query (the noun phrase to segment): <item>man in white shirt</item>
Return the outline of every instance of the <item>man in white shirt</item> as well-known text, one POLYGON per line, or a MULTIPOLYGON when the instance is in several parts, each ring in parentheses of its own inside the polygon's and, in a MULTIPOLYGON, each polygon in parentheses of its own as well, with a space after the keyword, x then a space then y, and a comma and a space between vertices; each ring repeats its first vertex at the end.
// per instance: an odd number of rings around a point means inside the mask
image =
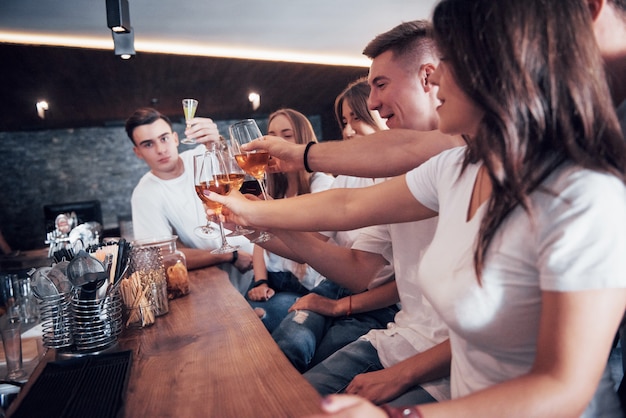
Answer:
POLYGON ((140 180, 133 192, 131 199, 134 239, 141 240, 166 236, 178 235, 178 248, 185 254, 188 268, 192 269, 216 265, 228 272, 232 283, 243 293, 248 287, 252 277, 248 272, 252 266, 252 245, 246 238, 238 237, 232 241, 241 247, 239 251, 227 254, 211 254, 208 250, 219 247, 219 239, 204 239, 193 233, 195 227, 206 223, 206 216, 201 202, 194 191, 193 170, 193 156, 206 150, 203 142, 215 141, 219 136, 217 126, 211 119, 195 118, 191 121, 193 125, 185 133, 196 138, 199 145, 194 149, 178 154, 178 136, 172 129, 171 120, 153 108, 139 108, 126 121, 126 132, 133 145, 133 150, 138 157, 146 162, 150 169, 140 180))

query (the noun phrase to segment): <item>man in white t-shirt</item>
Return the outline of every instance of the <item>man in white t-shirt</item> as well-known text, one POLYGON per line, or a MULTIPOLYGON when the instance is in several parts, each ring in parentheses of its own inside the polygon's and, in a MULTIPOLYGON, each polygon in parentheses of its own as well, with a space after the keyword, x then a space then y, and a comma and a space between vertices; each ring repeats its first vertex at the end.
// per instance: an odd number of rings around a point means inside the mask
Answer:
POLYGON ((202 238, 193 233, 196 226, 206 224, 206 215, 203 207, 194 190, 193 169, 193 156, 206 150, 203 143, 214 140, 220 136, 217 127, 210 118, 195 118, 191 121, 192 127, 187 129, 186 134, 197 139, 199 145, 194 149, 178 154, 178 136, 172 129, 171 120, 153 108, 139 108, 126 120, 126 131, 133 145, 133 150, 138 157, 146 162, 150 169, 140 180, 133 192, 131 200, 134 240, 142 240, 177 235, 179 249, 185 254, 188 268, 192 269, 210 266, 218 266, 228 272, 232 283, 237 287, 240 292, 245 292, 252 278, 251 270, 252 264, 252 246, 247 238, 237 237, 231 241, 242 248, 236 252, 225 254, 211 254, 209 250, 220 246, 220 240, 202 238))
MULTIPOLYGON (((395 225, 386 225, 364 228, 351 249, 337 247, 314 239, 289 241, 288 237, 281 237, 293 251, 298 252, 324 276, 345 287, 365 289, 372 274, 388 263, 393 263, 401 308, 386 329, 376 329, 338 351, 306 372, 304 376, 322 395, 344 391, 363 396, 377 403, 392 400, 392 404, 414 404, 449 399, 449 382, 446 377, 449 373, 450 352, 446 327, 423 297, 419 288, 415 285, 417 262, 433 236, 437 219, 395 225), (360 271, 360 283, 355 284, 359 279, 351 270, 360 271)), ((426 80, 438 63, 434 44, 428 33, 428 22, 407 22, 375 38, 363 52, 372 59, 368 80, 371 86, 369 107, 378 111, 390 127, 426 131, 435 129, 438 121, 435 109, 437 103, 436 92, 426 80)), ((462 141, 448 141, 438 151, 458 145, 462 145, 462 141)))

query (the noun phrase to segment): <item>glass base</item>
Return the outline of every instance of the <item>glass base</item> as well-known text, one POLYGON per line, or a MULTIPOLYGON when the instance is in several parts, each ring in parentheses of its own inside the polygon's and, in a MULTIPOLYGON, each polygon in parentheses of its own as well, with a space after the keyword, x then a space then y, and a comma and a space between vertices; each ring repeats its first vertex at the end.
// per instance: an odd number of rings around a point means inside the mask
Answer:
POLYGON ((238 226, 235 230, 226 235, 226 237, 244 236, 245 235, 251 234, 255 232, 254 230, 248 229, 238 226))
POLYGON ((221 235, 220 234, 218 229, 214 227, 204 225, 206 226, 197 227, 194 229, 194 233, 199 237, 205 239, 213 239, 217 238, 221 235))
POLYGON ((239 249, 241 247, 237 246, 233 246, 228 244, 216 249, 215 249, 210 252, 213 254, 222 254, 231 253, 239 249))
POLYGON ((261 243, 269 241, 271 238, 272 240, 272 236, 271 234, 266 232, 262 232, 257 238, 253 239, 250 240, 251 243, 261 243))
POLYGON ((183 144, 197 144, 196 139, 192 138, 185 137, 179 141, 183 144))
POLYGON ((26 377, 27 373, 22 369, 21 369, 14 371, 7 374, 6 379, 12 381, 18 381, 23 378, 26 377))

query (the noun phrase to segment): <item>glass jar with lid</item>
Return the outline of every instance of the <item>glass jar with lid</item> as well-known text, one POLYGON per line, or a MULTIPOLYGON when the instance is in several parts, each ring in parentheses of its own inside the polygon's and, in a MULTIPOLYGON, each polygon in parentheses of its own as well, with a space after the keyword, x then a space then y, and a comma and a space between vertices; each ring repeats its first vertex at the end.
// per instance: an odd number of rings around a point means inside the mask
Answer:
POLYGON ((175 235, 170 236, 132 242, 134 247, 154 247, 159 248, 161 253, 163 266, 165 273, 167 285, 167 293, 168 299, 173 299, 189 294, 189 280, 185 255, 182 251, 178 250, 176 244, 178 237, 175 235))

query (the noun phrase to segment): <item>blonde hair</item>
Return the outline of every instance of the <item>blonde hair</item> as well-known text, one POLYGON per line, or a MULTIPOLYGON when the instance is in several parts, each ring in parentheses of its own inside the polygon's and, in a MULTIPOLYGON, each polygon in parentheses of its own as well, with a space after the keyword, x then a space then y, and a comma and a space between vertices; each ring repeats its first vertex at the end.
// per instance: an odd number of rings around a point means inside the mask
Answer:
MULTIPOLYGON (((274 112, 268 118, 268 127, 274 118, 281 115, 287 118, 293 130, 295 141, 298 144, 306 144, 310 142, 318 142, 312 126, 310 122, 305 115, 295 110, 287 108, 283 108, 274 112)), ((269 195, 276 199, 285 197, 288 184, 287 176, 282 173, 268 173, 267 178, 267 190, 269 195)), ((297 172, 297 195, 310 193, 310 182, 311 174, 304 170, 297 172)))

